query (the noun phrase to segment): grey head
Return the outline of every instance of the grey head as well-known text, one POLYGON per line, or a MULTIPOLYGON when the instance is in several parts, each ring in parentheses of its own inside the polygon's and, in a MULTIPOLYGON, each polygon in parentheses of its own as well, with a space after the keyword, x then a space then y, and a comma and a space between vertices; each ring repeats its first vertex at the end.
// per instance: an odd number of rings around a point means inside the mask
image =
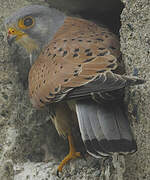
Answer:
POLYGON ((49 8, 45 6, 37 5, 29 5, 31 6, 26 6, 18 10, 5 20, 5 26, 8 33, 8 41, 9 43, 16 42, 20 45, 21 44, 30 54, 36 49, 40 49, 44 46, 51 40, 58 29, 64 22, 65 17, 64 13, 61 12, 53 8, 49 8))

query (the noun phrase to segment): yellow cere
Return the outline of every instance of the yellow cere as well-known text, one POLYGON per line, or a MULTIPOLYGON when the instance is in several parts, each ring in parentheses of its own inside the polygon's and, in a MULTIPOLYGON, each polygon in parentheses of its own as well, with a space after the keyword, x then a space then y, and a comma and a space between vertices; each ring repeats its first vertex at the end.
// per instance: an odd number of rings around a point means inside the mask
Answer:
POLYGON ((25 35, 26 35, 24 32, 17 30, 13 27, 10 27, 8 30, 8 34, 11 35, 16 35, 16 40, 20 38, 25 35))

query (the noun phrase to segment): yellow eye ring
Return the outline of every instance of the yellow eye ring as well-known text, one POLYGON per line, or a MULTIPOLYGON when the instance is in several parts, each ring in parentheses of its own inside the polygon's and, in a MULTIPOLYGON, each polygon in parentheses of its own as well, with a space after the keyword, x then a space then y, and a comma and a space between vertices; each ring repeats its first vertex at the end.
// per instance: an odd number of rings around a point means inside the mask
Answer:
POLYGON ((33 26, 35 22, 34 18, 30 16, 28 16, 24 17, 24 18, 19 20, 18 23, 19 28, 23 29, 27 29, 32 27, 33 26))

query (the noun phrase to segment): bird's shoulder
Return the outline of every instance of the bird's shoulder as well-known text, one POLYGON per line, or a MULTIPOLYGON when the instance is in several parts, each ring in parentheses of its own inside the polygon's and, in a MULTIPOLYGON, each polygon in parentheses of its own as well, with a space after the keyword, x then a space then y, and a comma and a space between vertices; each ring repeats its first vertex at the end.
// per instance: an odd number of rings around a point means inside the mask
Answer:
POLYGON ((63 24, 56 33, 52 40, 50 42, 42 51, 40 55, 35 62, 32 67, 29 74, 29 90, 31 99, 36 103, 42 105, 43 103, 56 101, 62 99, 66 94, 69 91, 76 87, 84 85, 94 80, 100 74, 117 68, 118 64, 117 60, 120 55, 120 45, 117 36, 112 33, 106 28, 99 26, 92 22, 79 18, 67 17, 63 24))

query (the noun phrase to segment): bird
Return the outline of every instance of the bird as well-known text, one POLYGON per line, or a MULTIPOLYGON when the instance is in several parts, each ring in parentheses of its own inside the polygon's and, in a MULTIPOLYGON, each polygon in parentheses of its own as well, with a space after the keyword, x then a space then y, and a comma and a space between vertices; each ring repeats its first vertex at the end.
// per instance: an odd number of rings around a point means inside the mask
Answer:
POLYGON ((70 150, 69 153, 59 165, 57 171, 61 172, 64 165, 70 160, 81 156, 81 153, 76 151, 74 144, 72 133, 75 124, 79 124, 81 136, 87 152, 91 155, 97 158, 104 157, 109 157, 116 153, 123 154, 132 153, 137 151, 137 145, 132 132, 129 121, 124 109, 124 87, 141 84, 145 81, 136 77, 126 75, 123 61, 121 57, 119 38, 107 28, 102 25, 98 25, 94 22, 78 17, 68 16, 63 12, 56 9, 40 5, 29 5, 21 8, 9 16, 4 22, 7 33, 8 44, 12 45, 15 43, 24 48, 30 57, 31 68, 28 77, 29 96, 32 104, 35 108, 40 109, 45 106, 52 105, 54 109, 50 116, 59 135, 68 138, 70 150))

